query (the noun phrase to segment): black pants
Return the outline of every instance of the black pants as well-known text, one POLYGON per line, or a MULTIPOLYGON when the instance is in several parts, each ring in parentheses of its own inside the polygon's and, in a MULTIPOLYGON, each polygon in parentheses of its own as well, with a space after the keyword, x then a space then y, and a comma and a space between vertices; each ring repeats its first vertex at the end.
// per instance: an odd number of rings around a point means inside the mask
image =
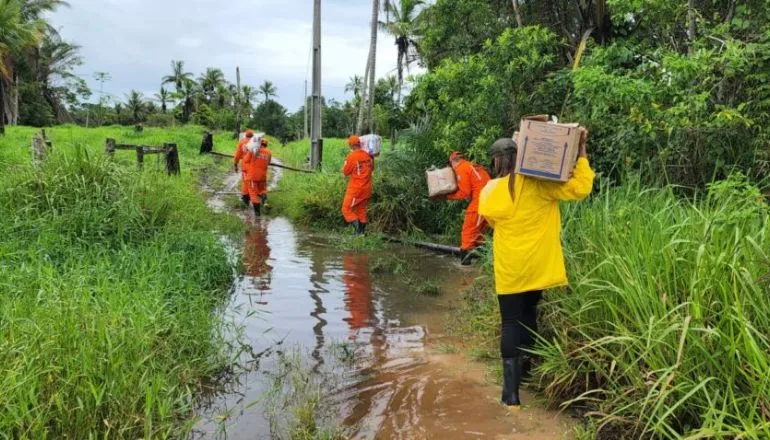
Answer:
POLYGON ((521 355, 520 348, 532 348, 537 330, 537 305, 542 297, 542 291, 534 291, 525 293, 502 295, 498 295, 502 322, 501 331, 501 358, 513 358, 521 355))

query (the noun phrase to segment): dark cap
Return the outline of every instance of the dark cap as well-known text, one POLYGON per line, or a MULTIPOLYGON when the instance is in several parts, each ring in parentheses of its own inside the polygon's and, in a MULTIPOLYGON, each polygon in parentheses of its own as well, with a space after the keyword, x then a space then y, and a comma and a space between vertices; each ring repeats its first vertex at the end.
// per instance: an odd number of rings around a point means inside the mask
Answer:
POLYGON ((494 143, 489 150, 489 157, 496 157, 503 156, 515 153, 518 147, 517 143, 513 140, 508 138, 501 138, 494 143))

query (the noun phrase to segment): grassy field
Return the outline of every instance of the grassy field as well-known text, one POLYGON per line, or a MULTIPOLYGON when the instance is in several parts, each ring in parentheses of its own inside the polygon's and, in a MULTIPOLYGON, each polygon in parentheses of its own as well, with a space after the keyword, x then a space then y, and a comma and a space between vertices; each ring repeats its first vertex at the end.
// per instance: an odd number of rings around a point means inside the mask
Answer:
MULTIPOLYGON (((770 438, 770 218, 770 208, 759 190, 740 177, 712 184, 707 195, 691 201, 677 199, 672 188, 643 188, 633 183, 617 188, 606 188, 588 202, 564 206, 564 237, 572 288, 547 292, 541 316, 544 336, 535 351, 541 362, 532 381, 554 405, 570 406, 590 415, 585 438, 627 439, 650 438, 770 438)), ((458 330, 464 335, 475 335, 469 344, 478 356, 497 360, 499 315, 489 270, 465 301, 458 330)))
MULTIPOLYGON (((202 130, 196 126, 166 130, 147 129, 142 135, 122 127, 88 129, 64 126, 47 130, 54 147, 51 156, 40 169, 30 166, 30 142, 35 129, 9 126, 7 135, 0 138, 0 167, 6 171, 0 178, 0 235, 0 366, 0 438, 156 438, 183 436, 189 430, 196 393, 207 380, 229 365, 230 355, 222 342, 225 323, 213 312, 221 304, 235 272, 217 235, 240 229, 238 220, 211 213, 198 189, 203 169, 215 173, 226 165, 214 166, 211 158, 197 156, 202 130), (145 172, 136 171, 134 153, 117 151, 115 161, 106 158, 102 149, 107 136, 124 143, 157 145, 176 141, 180 149, 182 177, 169 177, 155 170, 154 158, 147 158, 145 172)), ((222 151, 233 143, 225 136, 216 136, 222 151)))

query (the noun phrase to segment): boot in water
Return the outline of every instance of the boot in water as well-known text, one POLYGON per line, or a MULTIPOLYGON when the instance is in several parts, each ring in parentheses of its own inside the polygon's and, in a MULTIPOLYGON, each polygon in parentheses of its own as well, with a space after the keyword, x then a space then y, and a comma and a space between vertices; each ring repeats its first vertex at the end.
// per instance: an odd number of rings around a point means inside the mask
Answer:
POLYGON ((250 196, 248 195, 242 195, 241 198, 243 204, 243 208, 245 209, 248 208, 250 201, 250 196))
POLYGON ((464 266, 468 266, 472 265, 472 257, 470 251, 462 250, 461 249, 460 259, 460 263, 464 266))
POLYGON ((355 220, 350 223, 350 224, 353 228, 354 231, 356 235, 359 235, 359 231, 361 227, 360 225, 360 221, 359 220, 355 220))
POLYGON ((257 203, 255 204, 253 204, 254 214, 255 212, 255 217, 260 217, 261 215, 261 204, 257 203))
POLYGON ((503 404, 507 406, 511 410, 521 410, 521 404, 519 394, 519 390, 521 382, 522 365, 522 361, 521 357, 516 357, 512 358, 503 358, 503 388, 501 400, 503 404))

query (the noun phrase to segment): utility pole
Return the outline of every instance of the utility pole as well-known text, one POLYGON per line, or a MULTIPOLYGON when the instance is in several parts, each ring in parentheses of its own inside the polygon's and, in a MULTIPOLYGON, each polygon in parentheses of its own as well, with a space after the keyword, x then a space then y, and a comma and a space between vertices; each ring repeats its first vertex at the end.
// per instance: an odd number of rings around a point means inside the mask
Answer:
POLYGON ((308 128, 308 91, 308 82, 306 78, 305 83, 305 88, 303 108, 304 108, 304 127, 303 134, 305 140, 309 137, 308 128))
POLYGON ((236 101, 237 110, 236 123, 236 134, 240 134, 242 129, 241 124, 242 99, 241 88, 241 82, 240 69, 238 65, 236 68, 236 87, 237 92, 236 101))
POLYGON ((323 140, 321 136, 321 0, 314 0, 313 44, 313 84, 312 97, 313 101, 311 135, 311 167, 319 170, 322 162, 323 140))

